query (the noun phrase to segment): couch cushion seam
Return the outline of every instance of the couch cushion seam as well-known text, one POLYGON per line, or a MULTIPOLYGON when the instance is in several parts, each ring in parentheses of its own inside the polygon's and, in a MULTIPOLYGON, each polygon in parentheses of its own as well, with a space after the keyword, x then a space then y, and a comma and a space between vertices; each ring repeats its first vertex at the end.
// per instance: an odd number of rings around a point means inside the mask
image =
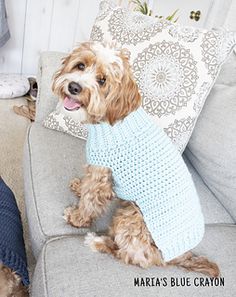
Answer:
MULTIPOLYGON (((56 241, 60 241, 61 239, 72 238, 79 238, 84 237, 87 235, 85 234, 66 234, 64 235, 58 235, 49 237, 45 244, 46 245, 50 244, 50 242, 56 241)), ((221 227, 232 228, 236 228, 236 224, 230 223, 209 223, 204 226, 209 227, 221 227)))

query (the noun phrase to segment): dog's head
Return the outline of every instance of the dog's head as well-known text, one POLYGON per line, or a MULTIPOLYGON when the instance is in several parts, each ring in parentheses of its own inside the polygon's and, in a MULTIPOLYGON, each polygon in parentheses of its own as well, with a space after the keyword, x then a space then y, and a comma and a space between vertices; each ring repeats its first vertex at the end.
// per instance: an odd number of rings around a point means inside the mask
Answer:
POLYGON ((88 122, 97 123, 102 121, 106 121, 113 125, 117 121, 122 119, 131 112, 137 109, 140 105, 141 101, 137 86, 133 78, 129 63, 129 53, 126 49, 119 50, 113 47, 94 42, 87 42, 82 44, 69 55, 63 59, 62 66, 55 74, 52 87, 54 92, 64 101, 64 108, 70 111, 74 111, 80 109, 86 110, 88 122))

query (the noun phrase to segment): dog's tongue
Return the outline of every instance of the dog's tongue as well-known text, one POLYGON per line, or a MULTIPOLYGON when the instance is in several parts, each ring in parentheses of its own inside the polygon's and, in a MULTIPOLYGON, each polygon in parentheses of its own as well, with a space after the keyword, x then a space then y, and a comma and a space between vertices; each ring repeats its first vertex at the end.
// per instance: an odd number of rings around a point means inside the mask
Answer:
POLYGON ((66 96, 64 100, 64 107, 67 109, 72 110, 77 109, 81 107, 81 104, 78 102, 74 100, 73 99, 66 96))

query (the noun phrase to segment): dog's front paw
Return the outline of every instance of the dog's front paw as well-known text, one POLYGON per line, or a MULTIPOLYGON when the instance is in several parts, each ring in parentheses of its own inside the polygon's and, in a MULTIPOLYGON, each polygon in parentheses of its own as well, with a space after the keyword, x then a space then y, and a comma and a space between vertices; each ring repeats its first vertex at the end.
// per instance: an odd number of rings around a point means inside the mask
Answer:
POLYGON ((102 238, 96 235, 97 234, 93 232, 89 232, 85 237, 85 238, 84 242, 85 246, 89 246, 92 251, 97 252, 98 250, 96 246, 96 244, 102 244, 103 242, 102 238))
POLYGON ((67 223, 70 223, 71 214, 77 207, 78 209, 78 207, 74 205, 75 206, 70 206, 66 208, 65 207, 63 218, 67 223))
POLYGON ((91 223, 91 221, 90 219, 86 219, 81 216, 78 206, 68 206, 64 211, 64 215, 63 217, 67 223, 73 226, 78 228, 83 227, 90 227, 91 223))
POLYGON ((76 178, 72 180, 71 181, 69 185, 70 189, 74 192, 76 193, 76 195, 80 197, 81 193, 81 180, 78 178, 76 178))
POLYGON ((96 239, 96 234, 93 232, 89 232, 85 237, 84 243, 86 247, 87 246, 91 247, 93 244, 95 237, 96 239))

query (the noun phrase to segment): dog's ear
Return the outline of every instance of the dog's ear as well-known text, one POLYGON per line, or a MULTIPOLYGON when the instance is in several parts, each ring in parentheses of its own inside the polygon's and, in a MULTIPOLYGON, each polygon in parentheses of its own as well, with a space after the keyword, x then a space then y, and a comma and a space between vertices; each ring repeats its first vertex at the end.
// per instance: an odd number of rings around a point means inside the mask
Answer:
POLYGON ((104 118, 104 114, 106 113, 106 107, 105 103, 101 98, 99 94, 95 88, 90 94, 90 98, 89 103, 87 107, 87 111, 90 123, 96 123, 100 121, 104 118))
POLYGON ((85 42, 81 42, 78 44, 74 50, 75 50, 75 52, 79 49, 80 51, 91 50, 91 48, 94 43, 95 42, 91 42, 87 41, 85 42))
POLYGON ((141 97, 139 93, 138 87, 133 77, 132 72, 130 68, 129 61, 129 52, 125 50, 121 50, 120 55, 123 62, 123 68, 122 76, 120 81, 115 83, 110 87, 110 91, 106 99, 107 107, 106 113, 106 117, 108 121, 112 126, 116 121, 124 119, 127 115, 138 108, 141 104, 141 97))
POLYGON ((60 84, 59 86, 58 81, 59 77, 63 74, 63 71, 65 67, 65 65, 67 65, 71 57, 71 54, 70 54, 66 56, 61 59, 61 65, 59 69, 54 73, 52 80, 52 90, 56 95, 60 95, 60 84))
POLYGON ((125 61, 129 63, 130 58, 131 54, 131 53, 128 49, 124 48, 120 50, 120 54, 119 54, 123 61, 125 61))

